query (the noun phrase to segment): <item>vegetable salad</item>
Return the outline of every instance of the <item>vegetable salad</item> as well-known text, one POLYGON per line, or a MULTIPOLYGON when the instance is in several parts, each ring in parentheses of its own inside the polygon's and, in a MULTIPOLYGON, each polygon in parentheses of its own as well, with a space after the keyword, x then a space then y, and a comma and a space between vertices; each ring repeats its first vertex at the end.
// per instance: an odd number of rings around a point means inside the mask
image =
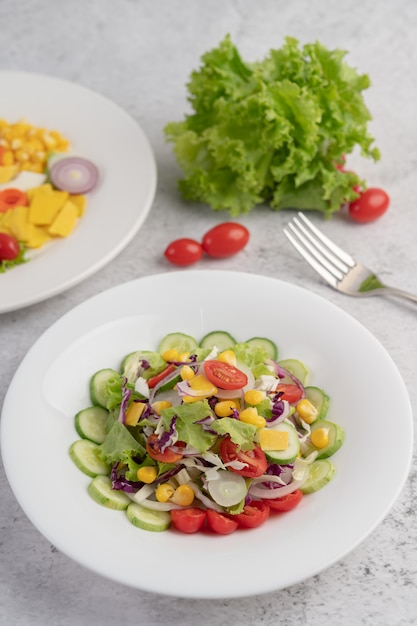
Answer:
POLYGON ((273 513, 287 511, 298 505, 304 496, 321 488, 334 476, 335 468, 329 459, 342 445, 345 433, 339 425, 327 419, 330 398, 321 388, 305 384, 309 373, 306 366, 297 359, 278 360, 278 348, 269 338, 257 337, 238 343, 227 331, 213 331, 198 342, 191 336, 178 332, 164 336, 157 351, 140 350, 125 356, 119 370, 105 368, 95 373, 90 380, 91 405, 75 415, 75 427, 80 438, 70 446, 70 455, 77 467, 92 478, 87 490, 98 503, 113 509, 124 510, 133 524, 146 530, 159 531, 172 527, 189 534, 204 528, 220 534, 228 534, 240 528, 252 528, 260 525, 273 513))

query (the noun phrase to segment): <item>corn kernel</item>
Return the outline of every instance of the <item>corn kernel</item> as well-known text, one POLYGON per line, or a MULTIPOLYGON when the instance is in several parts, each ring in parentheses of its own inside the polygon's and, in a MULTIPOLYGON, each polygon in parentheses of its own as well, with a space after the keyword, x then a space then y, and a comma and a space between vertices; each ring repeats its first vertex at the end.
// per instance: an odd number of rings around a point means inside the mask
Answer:
POLYGON ((146 406, 144 403, 138 402, 132 402, 126 412, 125 424, 129 426, 135 426, 142 414, 146 406))
POLYGON ((266 426, 266 422, 265 418, 259 415, 257 409, 254 407, 249 407, 240 412, 239 416, 239 420, 245 423, 253 425, 259 428, 263 428, 266 426))
POLYGON ((321 449, 327 446, 329 442, 329 438, 328 433, 329 432, 328 428, 318 428, 312 432, 311 431, 310 439, 314 446, 321 449))
POLYGON ((157 476, 157 471, 155 467, 153 466, 144 466, 146 467, 142 467, 137 470, 137 476, 138 480, 147 484, 153 483, 157 476))
POLYGON ((256 405, 263 401, 266 397, 265 392, 258 390, 254 389, 252 389, 245 392, 244 397, 245 402, 252 405, 256 405))
POLYGON ((181 367, 180 374, 182 380, 189 380, 195 376, 195 372, 194 371, 190 366, 186 365, 185 365, 181 367))
POLYGON ((168 502, 173 495, 175 490, 174 489, 169 483, 162 483, 156 488, 155 495, 157 501, 162 502, 168 502))
POLYGON ((6 166, 11 165, 13 165, 15 162, 14 156, 13 152, 9 151, 5 151, 2 158, 2 165, 6 166))
POLYGON ((190 486, 186 484, 184 484, 177 487, 170 500, 176 504, 183 506, 187 506, 191 505, 194 500, 195 495, 194 492, 190 486))
POLYGON ((308 399, 304 398, 297 403, 296 408, 298 414, 307 424, 311 424, 317 419, 318 413, 317 409, 314 406, 308 399))
POLYGON ((162 357, 166 362, 171 361, 179 361, 179 354, 177 350, 175 349, 168 349, 162 353, 162 357))
POLYGON ((234 366, 236 366, 237 361, 234 352, 231 350, 227 350, 222 352, 218 355, 217 360, 228 364, 234 366))
POLYGON ((166 400, 159 400, 161 401, 157 401, 152 404, 152 409, 159 415, 161 415, 161 411, 165 409, 172 407, 172 403, 166 400))
POLYGON ((214 408, 215 414, 219 417, 226 417, 232 415, 233 411, 237 409, 237 405, 235 401, 231 400, 223 400, 225 401, 220 401, 216 404, 214 408))

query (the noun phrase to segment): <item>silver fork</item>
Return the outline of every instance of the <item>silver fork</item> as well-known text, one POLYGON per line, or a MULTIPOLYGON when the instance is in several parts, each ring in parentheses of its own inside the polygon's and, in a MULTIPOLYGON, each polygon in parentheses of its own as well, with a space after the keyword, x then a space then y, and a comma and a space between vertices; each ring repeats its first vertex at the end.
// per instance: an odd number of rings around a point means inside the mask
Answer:
POLYGON ((334 243, 319 230, 303 213, 299 212, 298 217, 294 217, 284 229, 285 235, 299 253, 321 276, 327 282, 336 290, 352 296, 361 296, 390 295, 402 297, 417 303, 417 296, 411 294, 399 289, 383 284, 373 271, 358 262, 334 243))

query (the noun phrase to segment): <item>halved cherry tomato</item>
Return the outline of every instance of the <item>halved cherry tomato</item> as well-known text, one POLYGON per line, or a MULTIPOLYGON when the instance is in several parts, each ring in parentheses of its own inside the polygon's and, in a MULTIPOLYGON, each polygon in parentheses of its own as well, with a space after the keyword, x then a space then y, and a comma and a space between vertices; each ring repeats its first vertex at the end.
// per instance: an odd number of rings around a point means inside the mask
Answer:
POLYGON ((351 218, 356 221, 362 223, 367 223, 376 219, 384 214, 389 207, 390 199, 388 195, 383 189, 377 188, 368 188, 367 190, 360 192, 360 197, 349 204, 349 213, 351 218))
POLYGON ((244 248, 249 239, 249 231, 242 224, 231 222, 226 222, 216 226, 208 231, 204 236, 202 242, 202 246, 204 250, 209 256, 219 258, 224 258, 235 254, 244 248))
POLYGON ((282 392, 281 400, 287 400, 291 404, 299 401, 303 395, 303 392, 298 386, 293 384, 279 383, 276 388, 276 392, 282 392))
MULTIPOLYGON (((184 457, 180 453, 174 452, 167 448, 162 452, 160 449, 158 435, 152 433, 147 440, 146 445, 146 450, 149 456, 150 456, 155 460, 168 463, 174 463, 182 459, 184 457)), ((185 442, 176 442, 175 447, 185 447, 185 442)))
POLYGON ((225 464, 235 460, 237 460, 248 465, 240 470, 235 469, 229 465, 229 470, 241 475, 242 476, 255 478, 263 475, 267 468, 267 460, 265 454, 256 443, 253 449, 246 451, 241 450, 227 435, 222 441, 220 445, 220 457, 225 464))
POLYGON ((268 503, 264 501, 254 501, 244 507, 242 513, 234 515, 233 519, 236 519, 240 526, 246 528, 254 528, 259 526, 264 523, 269 516, 270 510, 268 503))
POLYGON ((212 359, 211 359, 204 362, 204 372, 208 379, 217 387, 227 390, 234 390, 243 388, 248 383, 248 379, 245 373, 230 364, 212 359))
POLYGON ((238 522, 223 514, 208 508, 207 513, 207 520, 209 528, 216 533, 225 535, 234 532, 238 527, 238 522))
POLYGON ((11 188, 7 188, 0 192, 0 212, 5 212, 14 207, 19 206, 27 206, 28 204, 27 194, 18 189, 11 188))
POLYGON ((295 490, 295 491, 279 498, 273 499, 268 499, 268 505, 273 511, 284 512, 288 511, 294 508, 298 505, 302 498, 303 494, 301 490, 295 490))
POLYGON ((153 388, 161 381, 167 376, 175 370, 175 368, 174 364, 169 364, 163 371, 148 380, 148 386, 149 388, 153 388))
POLYGON ((206 511, 198 508, 192 507, 192 508, 173 510, 171 512, 171 518, 173 523, 177 530, 186 533, 194 533, 199 531, 202 527, 206 519, 206 511))
POLYGON ((203 249, 200 243, 192 239, 186 238, 182 238, 174 241, 169 244, 164 253, 167 260, 173 264, 180 266, 186 266, 194 263, 201 259, 203 253, 203 249))
POLYGON ((0 233, 0 262, 7 260, 12 260, 16 259, 19 253, 19 245, 17 240, 12 236, 5 233, 0 233))

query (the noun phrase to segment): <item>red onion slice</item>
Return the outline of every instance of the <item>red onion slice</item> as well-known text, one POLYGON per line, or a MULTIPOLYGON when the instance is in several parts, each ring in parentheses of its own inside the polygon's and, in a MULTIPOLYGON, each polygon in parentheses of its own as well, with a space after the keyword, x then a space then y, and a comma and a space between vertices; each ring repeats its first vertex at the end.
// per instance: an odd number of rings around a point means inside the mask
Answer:
POLYGON ((92 190, 97 184, 99 175, 97 167, 89 160, 79 157, 70 157, 57 160, 50 168, 49 174, 52 185, 56 188, 67 192, 71 194, 83 194, 92 190))

